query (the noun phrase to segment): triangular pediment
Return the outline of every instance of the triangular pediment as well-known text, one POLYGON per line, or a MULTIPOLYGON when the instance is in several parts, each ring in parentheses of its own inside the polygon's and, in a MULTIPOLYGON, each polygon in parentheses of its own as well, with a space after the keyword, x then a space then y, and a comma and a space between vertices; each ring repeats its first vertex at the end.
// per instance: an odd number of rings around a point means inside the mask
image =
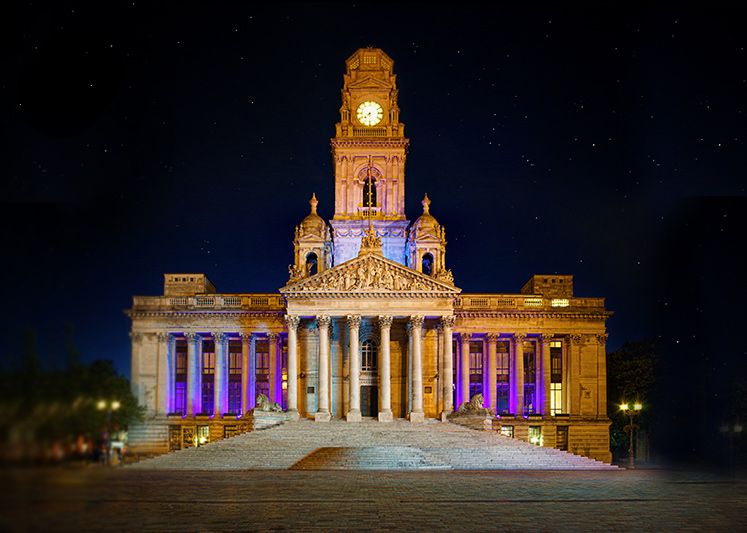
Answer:
POLYGON ((348 89, 369 89, 373 88, 378 89, 391 89, 391 83, 383 80, 381 80, 372 76, 369 76, 364 78, 356 80, 348 85, 348 89))
POLYGON ((280 289, 281 294, 288 296, 301 296, 305 295, 345 297, 378 296, 399 296, 451 297, 462 291, 453 285, 418 272, 377 254, 371 253, 353 259, 318 274, 291 283, 280 289))

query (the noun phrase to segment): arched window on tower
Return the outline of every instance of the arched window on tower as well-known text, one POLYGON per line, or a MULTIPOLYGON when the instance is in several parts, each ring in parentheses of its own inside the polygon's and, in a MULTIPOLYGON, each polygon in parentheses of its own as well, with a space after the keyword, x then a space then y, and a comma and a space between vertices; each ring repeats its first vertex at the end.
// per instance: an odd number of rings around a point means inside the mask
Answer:
POLYGON ((364 181, 362 195, 363 200, 362 205, 365 207, 378 207, 377 196, 376 181, 372 175, 364 181), (369 186, 370 188, 370 193, 371 195, 369 200, 369 186))
POLYGON ((425 253, 422 259, 422 273, 426 275, 432 275, 433 265, 433 261, 434 261, 432 253, 425 253))
POLYGON ((318 271, 318 258, 316 253, 312 252, 306 255, 306 269, 307 275, 315 275, 318 271))
POLYGON ((378 349, 377 344, 371 340, 365 340, 361 345, 361 371, 377 371, 378 349))

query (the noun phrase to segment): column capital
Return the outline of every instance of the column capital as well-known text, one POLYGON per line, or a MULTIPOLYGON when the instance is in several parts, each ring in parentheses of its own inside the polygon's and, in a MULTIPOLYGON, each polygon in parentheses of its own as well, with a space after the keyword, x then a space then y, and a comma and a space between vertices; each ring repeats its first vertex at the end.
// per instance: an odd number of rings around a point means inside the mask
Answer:
POLYGON ((279 337, 278 333, 274 332, 269 332, 268 331, 267 336, 268 341, 273 342, 275 342, 278 338, 279 337))
POLYGON ((135 332, 130 332, 129 335, 132 341, 138 343, 142 342, 144 336, 143 333, 135 332))
POLYGON ((253 334, 251 333, 241 333, 240 336, 243 343, 250 343, 253 338, 253 334))
POLYGON ((459 334, 462 342, 469 342, 472 336, 472 333, 467 332, 463 332, 459 334))
POLYGON ((186 332, 185 331, 184 336, 186 338, 187 342, 198 342, 202 340, 202 336, 196 333, 192 332, 186 332))
POLYGON ((572 334, 568 336, 569 340, 572 344, 580 344, 582 339, 582 335, 578 334, 572 334))
POLYGON ((554 334, 550 333, 542 333, 540 336, 542 343, 548 343, 553 340, 555 339, 555 338, 554 334))
POLYGON ((409 317, 408 326, 411 328, 422 328, 422 327, 424 323, 424 317, 420 315, 413 315, 409 317))
POLYGON ((378 323, 380 327, 380 328, 389 329, 391 326, 393 321, 393 317, 390 315, 380 315, 378 318, 378 323))
POLYGON ((605 332, 604 334, 597 334, 596 337, 598 344, 604 344, 607 342, 608 336, 605 332))
POLYGON ((493 344, 497 342, 500 336, 500 334, 498 333, 490 332, 486 334, 486 338, 489 343, 493 344))
POLYGON ((360 315, 347 315, 346 320, 348 327, 352 329, 353 328, 359 328, 362 320, 360 315))
POLYGON ((216 331, 218 332, 213 332, 213 337, 214 341, 216 344, 220 344, 224 343, 227 339, 228 338, 226 334, 225 333, 221 331, 216 331))
POLYGON ((296 330, 298 327, 300 323, 300 317, 297 315, 285 315, 285 321, 287 326, 289 330, 291 329, 296 330))
POLYGON ((331 322, 331 320, 330 316, 324 315, 318 315, 316 318, 317 326, 320 327, 328 328, 331 322))
POLYGON ((158 341, 159 342, 168 342, 170 337, 169 333, 159 332, 155 334, 158 341))
POLYGON ((514 333, 513 335, 514 341, 518 343, 522 342, 527 338, 527 334, 525 333, 514 333))
POLYGON ((455 322, 455 316, 453 315, 449 315, 441 317, 440 322, 441 326, 443 327, 447 327, 451 328, 454 326, 455 322))

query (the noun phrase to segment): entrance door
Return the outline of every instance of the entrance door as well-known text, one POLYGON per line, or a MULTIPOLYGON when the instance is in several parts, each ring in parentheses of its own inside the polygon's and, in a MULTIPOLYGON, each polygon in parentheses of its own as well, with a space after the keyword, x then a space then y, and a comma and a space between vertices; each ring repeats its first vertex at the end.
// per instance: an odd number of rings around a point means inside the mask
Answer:
POLYGON ((361 415, 365 417, 374 417, 378 416, 378 387, 374 385, 375 386, 361 386, 361 415))

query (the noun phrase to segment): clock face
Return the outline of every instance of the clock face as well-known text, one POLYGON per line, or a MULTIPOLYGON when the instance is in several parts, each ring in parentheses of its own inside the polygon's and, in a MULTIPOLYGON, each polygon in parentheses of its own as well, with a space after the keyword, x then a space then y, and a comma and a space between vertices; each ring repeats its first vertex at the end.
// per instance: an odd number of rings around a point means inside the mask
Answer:
POLYGON ((357 109, 357 118, 364 126, 373 126, 379 123, 383 117, 383 111, 380 105, 373 101, 364 101, 357 109))

